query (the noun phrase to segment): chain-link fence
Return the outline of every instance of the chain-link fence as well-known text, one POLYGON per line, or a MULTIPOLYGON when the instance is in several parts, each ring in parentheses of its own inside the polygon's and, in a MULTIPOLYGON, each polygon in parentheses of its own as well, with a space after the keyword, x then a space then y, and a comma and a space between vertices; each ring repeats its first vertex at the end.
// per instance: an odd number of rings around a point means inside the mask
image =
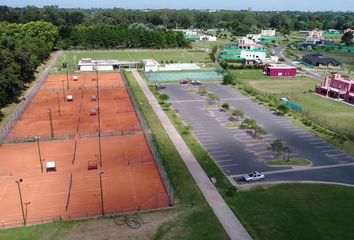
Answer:
POLYGON ((136 110, 137 115, 140 122, 144 130, 144 134, 150 148, 152 154, 156 162, 160 175, 162 179, 167 192, 170 199, 170 205, 174 205, 174 192, 173 187, 166 170, 162 162, 162 160, 159 152, 151 135, 151 131, 150 131, 148 126, 145 122, 144 118, 140 110, 140 107, 135 98, 133 92, 128 84, 123 72, 121 72, 122 79, 123 79, 127 89, 130 98, 136 110))
POLYGON ((4 125, 0 133, 0 145, 2 144, 7 137, 11 130, 15 125, 25 111, 27 107, 31 102, 34 97, 41 87, 46 79, 52 68, 59 58, 63 55, 63 51, 58 51, 49 65, 43 72, 39 79, 38 83, 36 85, 32 90, 19 105, 16 111, 13 115, 11 119, 6 123, 4 125))

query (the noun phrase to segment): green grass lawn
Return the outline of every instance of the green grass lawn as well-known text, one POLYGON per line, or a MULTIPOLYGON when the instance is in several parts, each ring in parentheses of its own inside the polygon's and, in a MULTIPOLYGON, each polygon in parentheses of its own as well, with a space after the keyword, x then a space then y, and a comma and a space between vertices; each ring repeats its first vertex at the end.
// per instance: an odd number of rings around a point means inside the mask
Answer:
POLYGON ((287 159, 275 160, 269 160, 265 162, 269 165, 275 166, 279 165, 302 166, 307 166, 311 165, 311 161, 310 161, 306 159, 299 158, 295 158, 293 159, 289 159, 289 161, 285 160, 287 159))
POLYGON ((62 58, 57 62, 56 67, 61 66, 63 62, 67 62, 69 66, 73 67, 77 65, 79 60, 83 58, 102 59, 114 59, 130 61, 139 61, 143 59, 154 59, 158 61, 169 61, 173 60, 175 62, 190 62, 192 61, 196 63, 201 62, 209 62, 211 61, 208 53, 204 52, 195 52, 183 49, 179 50, 161 50, 163 51, 155 50, 142 50, 120 51, 89 51, 69 52, 65 52, 62 58))
POLYGON ((270 78, 264 79, 264 78, 261 80, 249 81, 249 84, 253 87, 262 92, 267 93, 273 94, 292 93, 301 93, 306 92, 310 89, 314 89, 315 85, 318 84, 318 81, 307 78, 291 78, 283 79, 285 78, 280 79, 276 78, 270 78))
POLYGON ((354 230, 353 226, 354 218, 354 189, 349 187, 326 185, 286 184, 263 188, 258 188, 248 191, 237 191, 234 201, 237 207, 235 210, 243 223, 251 233, 254 239, 275 240, 300 240, 310 240, 319 239, 323 240, 350 239, 354 239, 354 230))

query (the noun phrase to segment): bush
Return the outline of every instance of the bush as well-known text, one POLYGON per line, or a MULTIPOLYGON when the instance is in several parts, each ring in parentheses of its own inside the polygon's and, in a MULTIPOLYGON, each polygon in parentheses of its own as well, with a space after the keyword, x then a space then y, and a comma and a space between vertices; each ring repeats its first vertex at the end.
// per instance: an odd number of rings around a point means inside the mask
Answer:
POLYGON ((225 103, 221 105, 221 110, 226 112, 229 111, 230 108, 228 103, 225 103))
POLYGON ((223 84, 227 85, 232 84, 233 80, 233 78, 231 74, 226 74, 225 76, 224 74, 223 80, 223 84))
POLYGON ((233 197, 237 191, 236 187, 234 186, 230 186, 226 191, 226 195, 229 197, 233 197))

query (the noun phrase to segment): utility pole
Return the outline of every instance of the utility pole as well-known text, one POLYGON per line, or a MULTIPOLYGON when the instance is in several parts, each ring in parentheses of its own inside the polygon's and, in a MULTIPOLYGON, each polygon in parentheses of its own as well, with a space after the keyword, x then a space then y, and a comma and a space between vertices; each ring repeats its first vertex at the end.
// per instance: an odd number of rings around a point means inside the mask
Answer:
POLYGON ((23 205, 22 195, 21 192, 20 183, 23 182, 23 179, 17 179, 15 182, 17 183, 19 192, 20 201, 22 213, 24 226, 26 226, 26 221, 23 205))
POLYGON ((54 132, 52 119, 52 115, 51 108, 48 109, 49 119, 50 127, 51 137, 53 141, 54 138, 54 132))

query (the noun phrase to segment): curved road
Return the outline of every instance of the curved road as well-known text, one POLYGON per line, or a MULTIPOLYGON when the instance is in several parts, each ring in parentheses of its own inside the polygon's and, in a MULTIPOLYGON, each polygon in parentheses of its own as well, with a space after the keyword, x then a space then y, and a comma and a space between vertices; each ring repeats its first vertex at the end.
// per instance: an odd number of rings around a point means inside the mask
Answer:
MULTIPOLYGON (((301 67, 299 66, 284 56, 283 52, 287 49, 287 46, 281 46, 279 47, 275 47, 273 48, 274 52, 277 57, 282 58, 284 59, 286 64, 290 66, 297 67, 301 67)), ((317 80, 321 80, 321 82, 324 78, 325 77, 315 72, 301 66, 302 71, 312 77, 316 79, 317 80)))

